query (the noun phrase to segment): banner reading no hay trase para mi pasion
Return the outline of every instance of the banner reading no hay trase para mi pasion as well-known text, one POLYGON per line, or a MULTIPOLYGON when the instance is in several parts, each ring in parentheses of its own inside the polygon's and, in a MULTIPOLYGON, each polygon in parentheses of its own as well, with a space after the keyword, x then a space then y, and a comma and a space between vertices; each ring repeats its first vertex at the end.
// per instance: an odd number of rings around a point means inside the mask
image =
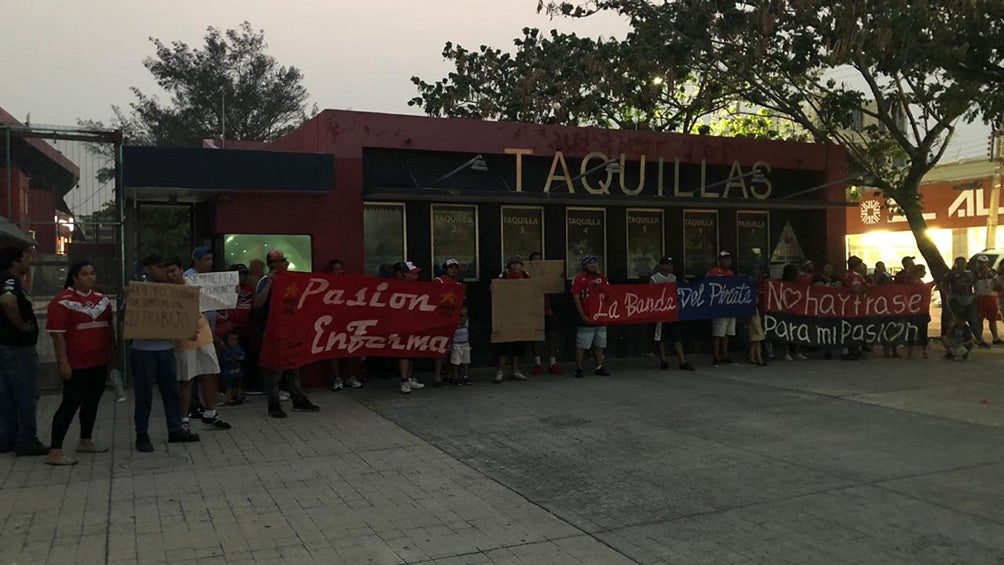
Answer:
POLYGON ((855 294, 850 289, 797 284, 771 280, 767 288, 764 317, 764 329, 768 339, 782 340, 790 343, 817 346, 837 346, 847 344, 894 344, 915 343, 929 320, 931 289, 926 285, 904 285, 890 284, 872 288, 861 294, 855 294))
POLYGON ((274 370, 297 368, 318 360, 337 357, 381 356, 386 357, 440 357, 445 354, 458 323, 465 292, 464 286, 395 279, 380 279, 366 276, 287 272, 279 276, 273 284, 268 322, 261 355, 261 365, 274 370))

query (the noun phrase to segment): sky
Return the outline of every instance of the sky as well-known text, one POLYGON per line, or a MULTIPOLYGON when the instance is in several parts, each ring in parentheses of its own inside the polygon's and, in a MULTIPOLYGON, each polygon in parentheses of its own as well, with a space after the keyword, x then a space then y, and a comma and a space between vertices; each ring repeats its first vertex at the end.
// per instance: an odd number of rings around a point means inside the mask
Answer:
MULTIPOLYGON (((236 28, 244 19, 265 32, 270 51, 282 64, 296 66, 305 74, 305 86, 317 107, 415 114, 421 111, 406 104, 417 93, 409 78, 415 74, 431 82, 452 70, 440 55, 445 42, 451 41, 472 49, 484 43, 496 47, 509 47, 524 27, 556 28, 589 36, 622 36, 629 26, 616 15, 602 14, 583 20, 553 19, 536 12, 537 0, 172 0, 168 2, 141 0, 0 0, 0 106, 24 122, 30 111, 32 124, 75 125, 78 118, 109 121, 112 105, 126 106, 133 98, 129 88, 135 86, 148 95, 161 93, 141 61, 153 53, 150 37, 200 46, 207 27, 236 28)), ((977 125, 961 127, 945 160, 985 155, 987 127, 977 125)))

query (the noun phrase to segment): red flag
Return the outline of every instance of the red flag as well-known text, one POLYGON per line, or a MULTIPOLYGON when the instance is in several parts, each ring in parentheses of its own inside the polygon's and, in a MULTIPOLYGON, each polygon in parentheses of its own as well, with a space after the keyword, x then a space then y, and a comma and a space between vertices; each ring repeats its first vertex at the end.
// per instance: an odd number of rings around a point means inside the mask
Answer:
POLYGON ((620 324, 639 324, 657 322, 676 322, 679 318, 679 306, 676 283, 664 284, 641 284, 607 285, 601 292, 593 294, 583 301, 583 308, 593 325, 620 324))

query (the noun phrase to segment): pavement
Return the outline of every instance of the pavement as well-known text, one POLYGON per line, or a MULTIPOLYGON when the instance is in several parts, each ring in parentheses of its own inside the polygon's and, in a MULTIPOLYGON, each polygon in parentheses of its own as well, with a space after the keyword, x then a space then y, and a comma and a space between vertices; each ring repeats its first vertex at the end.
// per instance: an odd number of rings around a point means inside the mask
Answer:
MULTIPOLYGON (((230 431, 203 431, 201 444, 167 444, 157 400, 151 426, 156 452, 144 455, 132 449, 131 404, 104 396, 94 439, 112 447, 110 454, 81 455, 75 468, 53 468, 40 459, 0 455, 0 564, 83 563, 251 564, 256 563, 435 564, 604 564, 1004 563, 1004 350, 981 351, 969 362, 944 361, 935 346, 930 360, 802 361, 710 368, 707 358, 695 357, 698 372, 658 371, 654 359, 609 360, 612 377, 536 377, 526 383, 490 384, 491 371, 477 371, 474 386, 423 390, 401 396, 392 380, 376 380, 359 390, 312 393, 320 413, 292 413, 285 421, 266 418, 263 398, 221 412, 235 427, 230 431)), ((40 432, 45 440, 58 397, 45 395, 40 402, 40 432)))

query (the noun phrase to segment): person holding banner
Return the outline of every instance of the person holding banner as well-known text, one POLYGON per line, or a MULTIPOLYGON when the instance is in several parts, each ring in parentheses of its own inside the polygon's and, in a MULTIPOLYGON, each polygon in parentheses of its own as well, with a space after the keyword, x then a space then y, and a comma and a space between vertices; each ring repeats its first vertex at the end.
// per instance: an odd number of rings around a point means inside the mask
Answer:
MULTIPOLYGON (((669 369, 669 363, 666 357, 666 342, 672 342, 679 365, 679 370, 694 371, 694 367, 687 362, 683 351, 681 331, 678 323, 660 322, 655 325, 654 341, 658 344, 658 349, 660 361, 660 369, 665 370, 669 369)), ((658 284, 677 283, 677 278, 674 273, 674 260, 670 257, 662 257, 659 261, 656 272, 650 278, 650 284, 658 284)))
POLYGON ((47 330, 52 338, 57 360, 57 369, 62 382, 62 401, 52 420, 51 444, 47 464, 59 466, 77 464, 76 460, 65 456, 61 445, 79 408, 80 432, 77 453, 103 453, 109 449, 93 444, 92 437, 99 403, 105 386, 109 363, 113 360, 116 345, 112 321, 112 304, 108 298, 95 290, 96 272, 94 265, 88 261, 80 261, 70 266, 63 291, 53 298, 48 307, 47 330))
MULTIPOLYGON (((149 418, 152 407, 153 386, 157 385, 163 403, 169 443, 184 442, 196 442, 200 440, 199 436, 184 429, 181 419, 181 412, 177 386, 177 366, 173 343, 168 340, 154 339, 146 340, 134 339, 131 345, 131 365, 135 386, 135 401, 134 420, 136 436, 135 448, 140 452, 150 452, 155 451, 148 432, 149 418)), ((142 263, 147 280, 157 283, 168 283, 170 279, 168 272, 168 262, 159 255, 154 254, 145 258, 142 263)), ((180 279, 181 272, 178 268, 176 277, 180 279)))
MULTIPOLYGON (((401 358, 398 363, 400 382, 400 390, 402 394, 409 394, 413 390, 418 390, 426 387, 412 376, 413 362, 411 359, 401 358)), ((395 278, 406 280, 417 280, 421 270, 412 261, 403 261, 393 265, 393 273, 395 278)))
MULTIPOLYGON (((338 391, 342 390, 346 387, 353 389, 361 388, 364 385, 358 380, 357 375, 361 375, 362 371, 362 359, 358 357, 343 357, 331 359, 331 366, 334 378, 332 385, 332 391, 338 391), (348 377, 343 379, 343 375, 348 377)), ((334 259, 328 263, 328 273, 340 275, 345 274, 344 262, 339 259, 334 259)))
MULTIPOLYGON (((464 286, 464 284, 460 279, 460 264, 456 259, 450 258, 445 261, 441 267, 443 274, 433 279, 433 282, 445 285, 455 285, 464 286)), ((442 373, 445 356, 443 357, 438 357, 434 359, 434 373, 433 386, 438 387, 442 386, 442 373)), ((455 385, 456 380, 454 377, 453 381, 455 385)))
POLYGON ((589 255, 584 255, 580 261, 582 270, 573 281, 571 289, 573 301, 579 316, 579 322, 576 334, 576 369, 574 374, 575 378, 583 378, 583 366, 586 352, 592 348, 596 364, 594 374, 600 376, 611 376, 603 365, 604 359, 604 353, 607 343, 607 329, 605 325, 601 326, 593 325, 586 313, 584 303, 597 300, 601 294, 609 288, 609 283, 605 275, 599 273, 599 266, 596 257, 589 255))
MULTIPOLYGON (((504 371, 507 361, 511 364, 511 378, 518 381, 528 381, 527 377, 521 373, 519 366, 519 359, 525 355, 525 342, 519 341, 515 342, 505 342, 497 344, 498 352, 497 356, 498 360, 497 371, 493 382, 497 384, 504 381, 504 371)), ((510 256, 506 262, 506 270, 499 275, 498 279, 528 279, 529 275, 525 272, 522 258, 518 256, 510 256)), ((497 316, 502 313, 493 313, 497 316)))
POLYGON ((983 320, 987 321, 992 338, 992 345, 1000 345, 1004 344, 998 333, 997 322, 1000 314, 997 303, 998 284, 994 271, 991 269, 987 255, 981 254, 976 256, 976 270, 974 285, 977 303, 977 317, 978 331, 982 338, 983 320))
MULTIPOLYGON (((549 366, 547 370, 550 375, 560 376, 565 374, 557 362, 558 346, 560 339, 550 301, 550 294, 544 293, 544 317, 545 339, 543 343, 533 342, 532 346, 534 357, 534 364, 532 374, 537 375, 543 373, 542 358, 542 350, 545 346, 549 354, 549 366)), ((539 252, 533 252, 528 257, 528 261, 543 261, 543 255, 539 252)))
MULTIPOLYGON (((279 390, 280 382, 284 382, 288 388, 294 411, 316 412, 321 409, 311 402, 303 392, 300 386, 300 377, 299 368, 286 370, 273 370, 266 367, 262 367, 268 401, 268 415, 274 418, 286 418, 287 415, 280 405, 279 390)), ((253 307, 262 313, 263 324, 261 329, 264 336, 268 320, 268 315, 271 303, 271 292, 274 280, 288 269, 289 262, 285 257, 283 251, 275 249, 267 253, 266 260, 269 271, 259 282, 256 289, 253 307)))
MULTIPOLYGON (((931 319, 929 313, 926 313, 918 331, 916 342, 921 348, 923 360, 929 358, 929 343, 928 328, 931 319)), ((911 262, 910 275, 905 284, 916 286, 927 286, 932 288, 935 284, 934 281, 924 283, 923 278, 927 275, 926 266, 922 264, 916 265, 912 264, 912 257, 911 262)), ((913 350, 914 344, 912 341, 908 346, 906 356, 907 361, 913 359, 913 350)), ((907 261, 904 260, 904 266, 907 261)))
MULTIPOLYGON (((736 336, 736 318, 713 318, 712 323, 713 367, 718 367, 720 363, 734 364, 729 355, 729 336, 736 336)), ((719 261, 718 265, 708 270, 706 277, 734 277, 735 273, 731 268, 732 263, 731 252, 724 250, 719 253, 719 261)))
POLYGON ((945 314, 943 318, 943 328, 947 328, 952 325, 951 316, 964 319, 967 323, 978 346, 983 347, 990 347, 987 343, 983 341, 981 328, 978 322, 974 296, 975 279, 973 274, 967 267, 967 258, 959 256, 955 259, 953 267, 943 278, 942 283, 949 290, 950 296, 945 314))

